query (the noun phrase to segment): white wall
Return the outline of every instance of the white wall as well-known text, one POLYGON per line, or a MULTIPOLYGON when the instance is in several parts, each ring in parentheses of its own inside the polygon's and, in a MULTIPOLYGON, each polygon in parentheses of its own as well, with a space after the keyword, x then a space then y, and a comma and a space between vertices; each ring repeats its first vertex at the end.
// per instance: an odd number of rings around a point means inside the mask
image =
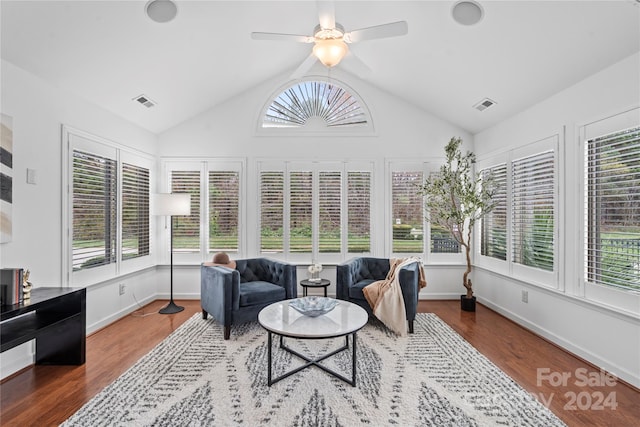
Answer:
MULTIPOLYGON (((293 132, 294 136, 288 136, 283 132, 276 136, 257 133, 257 126, 266 103, 279 93, 287 83, 287 79, 273 78, 159 135, 159 155, 164 158, 192 158, 205 157, 245 159, 248 171, 247 183, 258 182, 255 173, 257 160, 281 159, 292 160, 367 160, 375 163, 375 198, 372 209, 377 220, 372 226, 374 235, 381 236, 388 227, 384 219, 385 203, 384 188, 385 161, 392 160, 421 161, 431 159, 442 162, 444 147, 452 136, 462 137, 468 149, 472 147, 472 137, 469 133, 359 79, 338 70, 332 70, 332 78, 346 85, 356 93, 370 109, 375 131, 361 136, 338 135, 310 136, 293 132)), ((427 265, 428 285, 420 297, 441 298, 458 298, 463 289, 461 285, 461 270, 455 266, 427 265)), ((185 269, 176 274, 184 275, 184 280, 175 285, 177 294, 187 296, 200 291, 193 281, 200 271, 185 269)), ((373 256, 388 256, 391 245, 380 237, 373 250, 373 256)), ((258 250, 253 233, 249 233, 246 245, 246 257, 257 256, 258 250)), ((246 202, 249 210, 258 201, 257 186, 248 185, 246 202)), ((323 274, 335 284, 335 268, 328 267, 323 274)), ((249 215, 246 226, 250 230, 257 229, 256 219, 249 215)), ((302 268, 299 272, 300 279, 307 276, 302 268)), ((333 284, 328 293, 336 293, 333 284)))
POLYGON ((235 96, 231 99, 161 134, 158 149, 159 155, 165 157, 187 157, 191 156, 232 157, 326 159, 345 159, 399 157, 413 159, 438 155, 443 157, 444 147, 452 136, 460 136, 470 148, 473 136, 456 126, 415 107, 388 93, 380 91, 367 83, 339 70, 332 70, 332 79, 345 83, 359 95, 370 109, 375 128, 375 135, 362 137, 344 136, 311 137, 307 136, 256 136, 256 129, 265 103, 279 93, 278 89, 287 83, 287 79, 275 78, 235 96))
MULTIPOLYGON (((0 264, 2 268, 20 267, 30 269, 33 287, 67 285, 62 277, 62 187, 62 157, 61 128, 63 124, 94 134, 108 140, 155 155, 156 136, 70 93, 45 82, 6 61, 2 61, 1 86, 1 112, 13 118, 13 236, 12 241, 0 245, 0 264), (26 183, 26 168, 36 170, 36 185, 26 183)), ((88 288, 87 317, 88 333, 105 325, 122 313, 136 309, 131 295, 118 296, 118 281, 88 288)), ((32 362, 32 344, 28 343, 1 355, 2 361, 0 375, 4 377, 32 362)), ((155 296, 155 282, 148 277, 149 272, 143 272, 140 278, 126 277, 121 280, 131 284, 129 290, 138 289, 135 294, 139 300, 146 301, 155 296)))
POLYGON ((578 288, 582 266, 580 225, 583 217, 579 194, 579 184, 582 174, 580 166, 579 126, 620 113, 640 105, 640 54, 635 54, 509 119, 476 135, 474 141, 476 154, 480 158, 489 157, 510 148, 521 146, 558 133, 565 136, 560 142, 560 172, 561 198, 560 202, 561 222, 559 244, 564 249, 559 257, 560 281, 559 291, 546 289, 477 267, 474 273, 476 292, 480 301, 554 342, 636 386, 640 386, 640 296, 629 293, 626 298, 632 308, 622 313, 609 307, 601 301, 588 300, 578 288), (521 301, 521 290, 528 291, 528 304, 521 301))

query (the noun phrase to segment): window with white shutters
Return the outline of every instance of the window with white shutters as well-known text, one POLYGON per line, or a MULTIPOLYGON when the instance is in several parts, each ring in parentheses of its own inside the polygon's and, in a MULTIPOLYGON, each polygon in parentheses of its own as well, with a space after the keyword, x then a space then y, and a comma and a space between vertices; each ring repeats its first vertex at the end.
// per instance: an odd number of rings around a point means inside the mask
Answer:
POLYGON ((200 197, 200 171, 194 170, 171 170, 171 193, 185 193, 191 195, 191 214, 188 216, 177 216, 173 217, 173 249, 177 252, 200 252, 200 214, 201 210, 200 197))
POLYGON ((284 172, 280 171, 262 171, 260 175, 260 249, 261 253, 284 253, 284 172))
POLYGON ((111 264, 116 262, 117 221, 117 164, 116 160, 78 150, 74 150, 72 154, 72 263, 73 271, 111 264))
MULTIPOLYGON (((461 253, 461 246, 458 242, 452 235, 451 231, 447 227, 440 225, 437 219, 437 214, 433 212, 429 212, 429 237, 430 235, 429 248, 430 254, 456 254, 461 253)), ((431 172, 430 176, 438 176, 440 172, 431 172)))
POLYGON ((493 177, 493 181, 495 190, 492 197, 495 206, 493 210, 481 218, 480 225, 480 252, 482 255, 502 260, 507 260, 507 165, 504 163, 483 170, 480 175, 486 179, 489 174, 493 177))
POLYGON ((369 253, 371 250, 371 177, 371 172, 365 171, 349 171, 347 179, 347 220, 348 224, 347 233, 347 251, 350 253, 369 253))
POLYGON ((63 277, 67 286, 81 287, 105 281, 123 274, 128 274, 153 265, 150 237, 151 229, 149 207, 151 178, 153 163, 152 157, 91 134, 63 125, 62 130, 63 154, 62 165, 62 188, 69 189, 62 194, 62 214, 64 223, 62 244, 63 262, 63 277))
POLYGON ((335 262, 345 258, 348 253, 371 253, 371 187, 372 179, 371 164, 350 165, 343 163, 276 162, 266 164, 259 174, 260 209, 259 226, 261 237, 260 252, 264 254, 277 253, 291 260, 302 261, 335 262), (350 171, 349 166, 363 169, 350 171))
POLYGON ((239 172, 235 171, 209 171, 209 196, 208 200, 209 208, 209 217, 208 221, 209 235, 209 252, 228 251, 238 252, 239 240, 238 230, 240 182, 239 172))
POLYGON ((342 177, 340 171, 319 171, 318 196, 318 245, 320 253, 341 253, 341 209, 342 187, 342 177))
POLYGON ((640 290, 640 126, 629 129, 610 133, 587 140, 586 147, 585 171, 586 177, 585 214, 586 218, 585 273, 587 282, 630 290, 640 290))
POLYGON ((555 155, 553 149, 537 154, 513 160, 511 165, 512 175, 511 191, 512 195, 512 259, 514 263, 547 271, 554 271, 554 263, 555 185, 555 155))
POLYGON ((424 213, 423 198, 419 191, 420 187, 423 183, 423 171, 393 171, 391 175, 392 219, 392 251, 395 253, 423 253, 423 233, 424 213))
POLYGON ((312 249, 313 215, 312 217, 313 205, 313 174, 309 171, 291 171, 289 177, 290 206, 289 223, 289 250, 293 253, 311 253, 312 249))
POLYGON ((122 166, 122 256, 123 260, 141 257, 149 254, 149 169, 134 165, 123 163, 122 166))
POLYGON ((367 127, 369 120, 369 115, 361 102, 349 91, 334 81, 330 82, 324 81, 310 80, 296 83, 287 88, 273 99, 267 108, 261 123, 261 128, 303 128, 320 120, 324 127, 331 129, 350 127, 367 127))

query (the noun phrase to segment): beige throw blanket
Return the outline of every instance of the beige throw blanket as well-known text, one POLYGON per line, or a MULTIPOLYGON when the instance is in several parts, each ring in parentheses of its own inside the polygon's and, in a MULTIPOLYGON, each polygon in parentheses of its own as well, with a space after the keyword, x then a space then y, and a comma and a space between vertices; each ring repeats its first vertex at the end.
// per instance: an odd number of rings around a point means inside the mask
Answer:
POLYGON ((406 336, 407 332, 407 326, 405 306, 401 288, 399 282, 399 273, 400 269, 414 262, 419 262, 419 290, 427 285, 421 260, 416 257, 411 257, 403 259, 392 258, 390 261, 390 269, 386 279, 374 282, 364 288, 363 291, 365 297, 372 308, 374 315, 386 325, 390 329, 401 336, 406 336))

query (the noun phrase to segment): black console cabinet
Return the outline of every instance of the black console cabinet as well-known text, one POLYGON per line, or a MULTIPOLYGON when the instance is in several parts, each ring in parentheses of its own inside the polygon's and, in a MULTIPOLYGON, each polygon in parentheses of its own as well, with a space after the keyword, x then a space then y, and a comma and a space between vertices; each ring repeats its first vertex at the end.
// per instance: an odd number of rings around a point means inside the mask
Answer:
POLYGON ((0 318, 0 353, 34 339, 36 340, 36 364, 61 365, 81 365, 85 363, 86 334, 86 289, 46 287, 42 288, 34 288, 31 293, 30 302, 1 307, 0 318))

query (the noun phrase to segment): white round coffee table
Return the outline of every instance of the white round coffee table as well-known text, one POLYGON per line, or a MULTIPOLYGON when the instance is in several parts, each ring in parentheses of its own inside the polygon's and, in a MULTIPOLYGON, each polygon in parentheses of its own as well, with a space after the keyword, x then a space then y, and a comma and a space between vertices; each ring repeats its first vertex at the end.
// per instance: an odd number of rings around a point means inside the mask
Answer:
POLYGON ((316 317, 305 316, 289 306, 290 299, 269 305, 261 310, 258 316, 259 323, 268 333, 268 372, 267 377, 269 386, 291 375, 311 366, 315 366, 353 386, 356 386, 356 333, 367 323, 368 315, 364 309, 355 304, 341 300, 335 308, 326 314, 316 317), (322 356, 312 359, 284 345, 284 337, 299 339, 315 339, 336 338, 345 336, 345 345, 322 356), (280 336, 280 348, 306 361, 306 363, 274 379, 272 377, 272 334, 280 336), (352 375, 350 379, 320 364, 323 360, 349 348, 349 335, 352 335, 352 375))

